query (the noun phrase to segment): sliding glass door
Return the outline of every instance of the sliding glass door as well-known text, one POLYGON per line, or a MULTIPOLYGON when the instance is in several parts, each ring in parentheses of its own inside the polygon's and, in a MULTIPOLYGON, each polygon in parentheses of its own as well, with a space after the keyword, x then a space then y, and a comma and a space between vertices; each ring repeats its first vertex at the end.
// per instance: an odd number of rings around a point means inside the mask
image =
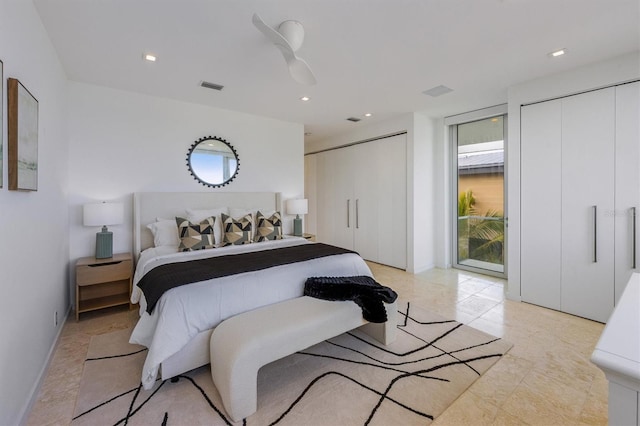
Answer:
POLYGON ((455 176, 454 181, 455 198, 454 249, 454 262, 456 267, 504 276, 506 231, 505 220, 505 154, 506 114, 458 124, 451 126, 455 176))

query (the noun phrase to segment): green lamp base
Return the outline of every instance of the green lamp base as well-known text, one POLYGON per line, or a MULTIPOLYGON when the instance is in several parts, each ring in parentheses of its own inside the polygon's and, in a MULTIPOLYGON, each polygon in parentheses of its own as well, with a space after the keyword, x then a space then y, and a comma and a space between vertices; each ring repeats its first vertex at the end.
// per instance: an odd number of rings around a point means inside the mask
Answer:
POLYGON ((96 234, 96 249, 95 258, 98 259, 110 258, 113 257, 113 233, 107 230, 107 226, 103 226, 102 231, 96 234))
POLYGON ((302 236, 302 219, 298 216, 300 215, 296 215, 296 217, 294 220, 294 228, 293 235, 296 236, 302 236))

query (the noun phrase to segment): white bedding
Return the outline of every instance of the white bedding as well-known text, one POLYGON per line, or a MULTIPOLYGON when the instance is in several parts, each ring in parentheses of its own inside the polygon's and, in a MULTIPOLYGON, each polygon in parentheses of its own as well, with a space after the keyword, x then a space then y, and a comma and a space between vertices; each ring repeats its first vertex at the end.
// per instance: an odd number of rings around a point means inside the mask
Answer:
POLYGON ((209 280, 182 286, 170 290, 161 297, 151 314, 147 314, 144 296, 137 284, 145 273, 159 265, 216 256, 313 243, 301 238, 286 238, 280 240, 190 252, 177 252, 175 248, 167 247, 150 248, 142 252, 134 276, 134 287, 131 298, 132 303, 140 303, 140 318, 130 338, 130 342, 147 346, 148 352, 143 369, 141 380, 145 389, 151 388, 157 377, 160 364, 172 355, 179 351, 198 333, 213 328, 223 320, 237 314, 262 306, 293 298, 302 296, 306 278, 314 276, 335 276, 372 275, 364 260, 356 254, 345 254, 332 256, 209 280))

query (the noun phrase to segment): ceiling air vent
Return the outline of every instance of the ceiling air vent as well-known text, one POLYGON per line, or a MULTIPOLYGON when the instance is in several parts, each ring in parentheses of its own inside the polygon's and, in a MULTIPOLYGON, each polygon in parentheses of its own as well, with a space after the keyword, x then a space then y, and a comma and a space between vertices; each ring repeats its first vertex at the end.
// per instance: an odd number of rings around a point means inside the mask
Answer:
POLYGON ((200 86, 210 89, 221 91, 222 90, 224 86, 217 84, 205 81, 201 81, 200 86))
POLYGON ((440 85, 424 91, 422 93, 429 96, 433 97, 437 97, 453 91, 454 90, 450 88, 443 85, 440 85))
POLYGON ((361 121, 361 119, 356 117, 350 117, 345 120, 347 120, 353 122, 357 122, 361 121))

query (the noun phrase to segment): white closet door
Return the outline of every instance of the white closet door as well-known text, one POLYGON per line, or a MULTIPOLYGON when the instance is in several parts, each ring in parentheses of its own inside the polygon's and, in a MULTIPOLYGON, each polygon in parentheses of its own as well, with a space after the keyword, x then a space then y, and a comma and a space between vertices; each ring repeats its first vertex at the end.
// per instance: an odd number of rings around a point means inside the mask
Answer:
POLYGON ((379 158, 381 153, 379 147, 381 141, 379 140, 352 146, 353 153, 350 166, 354 173, 354 196, 352 202, 353 212, 354 242, 354 249, 365 259, 379 263, 378 248, 379 237, 377 232, 379 216, 378 207, 379 189, 382 178, 383 171, 379 169, 379 158))
POLYGON ((561 307, 562 311, 603 322, 607 321, 614 304, 614 222, 612 213, 614 209, 614 156, 615 88, 608 88, 562 99, 562 254, 561 307))
POLYGON ((315 154, 316 180, 315 186, 316 190, 316 238, 318 242, 330 243, 332 236, 332 229, 333 224, 327 216, 327 212, 333 208, 331 199, 329 196, 329 191, 331 182, 328 173, 328 167, 327 152, 315 154))
POLYGON ((640 235, 636 216, 635 237, 634 241, 634 226, 633 207, 636 214, 640 214, 640 125, 639 121, 640 113, 640 81, 616 87, 616 151, 615 196, 616 200, 615 215, 615 300, 618 301, 634 269, 639 267, 637 245, 640 241, 640 235), (634 251, 636 259, 634 263, 634 251))
POLYGON ((317 163, 318 182, 316 188, 318 197, 317 204, 317 241, 349 249, 353 249, 352 213, 346 210, 353 197, 353 184, 349 166, 349 149, 342 149, 323 152, 318 154, 317 163))
MULTIPOLYGON (((304 183, 305 193, 305 198, 308 199, 308 214, 303 219, 303 228, 304 232, 317 235, 317 182, 318 178, 317 165, 317 155, 306 155, 304 158, 304 173, 305 179, 304 183)), ((286 214, 286 209, 281 213, 286 214)))
POLYGON ((352 146, 344 149, 337 149, 329 152, 332 157, 332 164, 331 171, 334 180, 333 191, 333 195, 335 199, 335 209, 330 213, 333 218, 334 224, 334 235, 333 244, 337 246, 352 250, 355 248, 354 243, 355 219, 354 214, 355 208, 354 185, 354 150, 352 146))
POLYGON ((561 202, 562 198, 561 185, 561 101, 555 100, 521 107, 521 294, 523 301, 559 310, 561 306, 561 202))
POLYGON ((379 262, 387 265, 406 270, 407 222, 406 167, 406 135, 402 134, 378 141, 377 149, 378 165, 378 194, 376 208, 379 213, 377 227, 375 231, 378 235, 378 254, 379 262))

